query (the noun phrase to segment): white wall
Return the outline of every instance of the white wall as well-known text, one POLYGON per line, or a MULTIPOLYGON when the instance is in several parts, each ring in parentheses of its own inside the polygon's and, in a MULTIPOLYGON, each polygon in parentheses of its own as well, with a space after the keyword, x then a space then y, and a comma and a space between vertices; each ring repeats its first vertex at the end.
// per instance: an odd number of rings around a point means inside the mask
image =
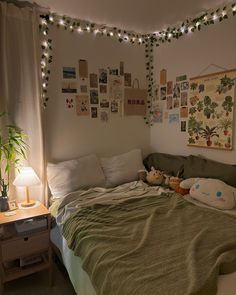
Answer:
POLYGON ((92 34, 82 33, 80 36, 77 32, 72 33, 53 27, 50 32, 50 36, 53 41, 53 62, 51 68, 51 74, 49 84, 49 95, 50 99, 46 112, 46 144, 48 161, 55 161, 73 158, 93 152, 102 155, 108 156, 124 152, 136 147, 141 147, 145 156, 149 152, 150 140, 150 129, 146 126, 143 117, 119 117, 111 115, 110 123, 101 123, 99 119, 92 119, 85 117, 78 117, 74 109, 69 111, 65 105, 65 99, 66 95, 61 93, 62 71, 62 66, 77 66, 79 58, 88 60, 89 66, 89 72, 95 73, 99 68, 109 67, 119 68, 119 61, 125 61, 125 72, 132 72, 132 78, 139 78, 141 88, 146 86, 145 75, 145 58, 143 46, 136 46, 126 43, 119 43, 116 39, 104 37, 96 37, 92 34))
MULTIPOLYGON (((188 78, 198 76, 200 72, 210 64, 213 63, 225 68, 230 69, 236 68, 236 37, 235 33, 236 25, 236 16, 224 22, 204 28, 203 30, 186 36, 167 44, 161 46, 156 49, 154 55, 155 73, 158 73, 158 81, 160 69, 167 69, 168 80, 175 80, 176 76, 183 74, 187 74, 188 78)), ((151 129, 151 147, 152 151, 166 152, 166 153, 187 155, 192 154, 205 156, 212 159, 228 163, 236 164, 236 134, 234 135, 234 151, 223 151, 199 148, 187 147, 187 132, 180 132, 180 126, 177 124, 169 124, 165 118, 163 124, 155 124, 151 129)), ((206 73, 221 71, 214 67, 209 69, 206 73)), ((236 132, 236 119, 234 122, 234 132, 236 132)))

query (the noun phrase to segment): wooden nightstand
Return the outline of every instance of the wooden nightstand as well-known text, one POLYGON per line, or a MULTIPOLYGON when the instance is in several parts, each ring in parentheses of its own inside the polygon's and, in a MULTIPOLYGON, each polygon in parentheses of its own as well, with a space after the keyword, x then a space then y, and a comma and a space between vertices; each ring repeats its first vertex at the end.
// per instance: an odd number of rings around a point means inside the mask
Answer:
POLYGON ((48 269, 49 273, 49 277, 50 285, 52 282, 52 255, 50 243, 50 229, 51 219, 50 214, 46 207, 41 204, 37 208, 25 209, 16 209, 16 215, 10 216, 6 216, 1 211, 0 216, 0 294, 3 294, 4 283, 33 273, 48 269))

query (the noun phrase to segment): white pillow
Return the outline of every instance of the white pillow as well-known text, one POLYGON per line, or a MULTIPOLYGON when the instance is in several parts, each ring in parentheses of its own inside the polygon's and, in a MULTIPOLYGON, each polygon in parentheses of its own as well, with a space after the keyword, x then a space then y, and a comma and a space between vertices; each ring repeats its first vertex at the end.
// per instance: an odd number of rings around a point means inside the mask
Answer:
POLYGON ((102 170, 99 160, 96 155, 92 154, 91 155, 85 156, 78 159, 61 162, 56 164, 48 163, 47 170, 47 176, 49 187, 54 198, 58 198, 63 196, 66 194, 76 190, 90 187, 101 186, 105 186, 105 177, 102 170))
POLYGON ((232 209, 235 207, 236 195, 236 189, 226 184, 222 181, 217 179, 210 179, 198 178, 194 184, 192 186, 190 190, 190 196, 195 199, 210 206, 214 207, 218 209, 222 209, 226 210, 228 209, 232 209))
POLYGON ((112 187, 125 183, 133 181, 138 180, 138 170, 144 169, 144 167, 142 161, 142 154, 140 149, 135 149, 131 151, 123 154, 122 154, 108 158, 101 158, 101 165, 106 178, 106 186, 108 187, 112 187))

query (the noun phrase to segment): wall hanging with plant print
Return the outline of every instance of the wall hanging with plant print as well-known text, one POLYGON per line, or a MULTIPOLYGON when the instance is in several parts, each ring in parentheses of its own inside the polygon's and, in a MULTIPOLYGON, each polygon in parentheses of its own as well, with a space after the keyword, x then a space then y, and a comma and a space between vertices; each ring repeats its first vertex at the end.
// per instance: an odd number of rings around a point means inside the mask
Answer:
POLYGON ((188 125, 188 145, 191 146, 212 148, 228 150, 232 150, 233 134, 233 117, 235 96, 236 74, 236 69, 202 76, 190 79, 190 88, 189 99, 190 103, 188 125))

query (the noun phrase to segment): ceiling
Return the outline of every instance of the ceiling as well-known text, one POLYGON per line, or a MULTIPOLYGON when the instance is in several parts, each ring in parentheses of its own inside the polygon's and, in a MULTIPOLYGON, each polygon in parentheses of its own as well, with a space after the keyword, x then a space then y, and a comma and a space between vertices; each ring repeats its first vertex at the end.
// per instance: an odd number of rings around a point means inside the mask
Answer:
POLYGON ((147 0, 143 1, 139 0, 121 0, 117 1, 111 0, 55 0, 37 0, 29 2, 35 2, 39 5, 59 14, 65 15, 90 21, 100 24, 104 24, 139 32, 154 32, 183 21, 188 17, 194 16, 206 10, 231 2, 226 0, 147 0))

